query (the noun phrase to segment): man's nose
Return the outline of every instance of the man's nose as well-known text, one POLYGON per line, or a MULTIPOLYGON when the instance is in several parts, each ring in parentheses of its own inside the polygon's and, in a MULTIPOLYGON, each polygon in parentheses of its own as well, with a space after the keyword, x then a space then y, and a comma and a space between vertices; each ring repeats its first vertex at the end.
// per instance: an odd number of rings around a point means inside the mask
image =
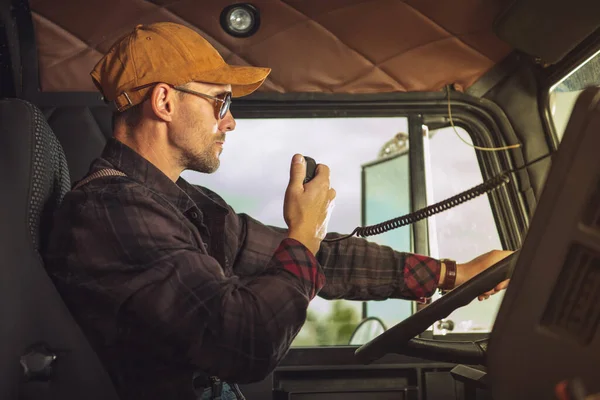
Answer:
POLYGON ((222 132, 232 131, 236 128, 236 123, 231 111, 228 111, 224 118, 220 121, 219 126, 219 130, 222 132))

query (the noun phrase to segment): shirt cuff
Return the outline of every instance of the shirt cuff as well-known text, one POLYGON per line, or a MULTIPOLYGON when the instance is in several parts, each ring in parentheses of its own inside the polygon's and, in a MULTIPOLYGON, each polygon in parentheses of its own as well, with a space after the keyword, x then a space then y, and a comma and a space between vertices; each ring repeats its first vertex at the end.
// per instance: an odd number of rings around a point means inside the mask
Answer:
POLYGON ((439 284, 441 269, 441 261, 422 255, 412 254, 407 256, 405 262, 404 275, 404 279, 406 287, 413 298, 422 301, 432 296, 435 292, 439 284))
POLYGON ((274 259, 280 264, 280 267, 298 277, 307 288, 310 299, 314 298, 319 291, 321 290, 325 283, 325 277, 320 265, 310 250, 300 242, 291 238, 286 238, 281 242, 274 255, 274 259))

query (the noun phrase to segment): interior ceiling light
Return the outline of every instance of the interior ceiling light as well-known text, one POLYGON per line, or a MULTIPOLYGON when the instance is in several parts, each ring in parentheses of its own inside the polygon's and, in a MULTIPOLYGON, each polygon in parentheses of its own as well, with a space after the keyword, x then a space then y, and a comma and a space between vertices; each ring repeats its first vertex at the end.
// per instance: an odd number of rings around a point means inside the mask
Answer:
POLYGON ((237 37, 248 37, 255 33, 258 29, 260 24, 260 18, 258 9, 253 5, 246 3, 240 3, 228 6, 221 12, 220 21, 221 25, 226 32, 231 35, 237 37))

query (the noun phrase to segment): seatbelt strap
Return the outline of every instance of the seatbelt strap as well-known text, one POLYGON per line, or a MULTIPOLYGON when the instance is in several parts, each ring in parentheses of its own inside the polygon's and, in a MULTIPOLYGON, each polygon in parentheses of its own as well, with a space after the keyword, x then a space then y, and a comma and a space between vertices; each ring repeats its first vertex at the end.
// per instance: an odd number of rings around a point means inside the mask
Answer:
POLYGON ((102 177, 115 176, 127 176, 126 174, 118 170, 114 169, 106 168, 108 169, 102 169, 95 172, 91 174, 77 183, 71 190, 75 190, 95 179, 102 177))

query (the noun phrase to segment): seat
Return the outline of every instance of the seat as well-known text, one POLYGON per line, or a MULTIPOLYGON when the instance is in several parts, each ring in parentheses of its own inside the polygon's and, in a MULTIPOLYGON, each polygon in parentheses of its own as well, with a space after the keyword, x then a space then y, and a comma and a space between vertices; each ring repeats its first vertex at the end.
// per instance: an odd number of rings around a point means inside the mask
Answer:
POLYGON ((112 114, 108 106, 89 105, 82 102, 76 105, 59 105, 40 107, 48 123, 61 144, 65 153, 72 182, 80 181, 87 173, 91 162, 100 155, 107 141, 112 135, 111 118, 112 114))
POLYGON ((69 173, 62 148, 39 109, 24 100, 3 98, 0 102, 0 183, 2 190, 0 217, 0 321, 0 398, 4 400, 57 399, 116 400, 118 397, 109 377, 91 346, 74 320, 44 269, 40 253, 46 243, 45 238, 51 227, 53 213, 70 186, 69 173))

